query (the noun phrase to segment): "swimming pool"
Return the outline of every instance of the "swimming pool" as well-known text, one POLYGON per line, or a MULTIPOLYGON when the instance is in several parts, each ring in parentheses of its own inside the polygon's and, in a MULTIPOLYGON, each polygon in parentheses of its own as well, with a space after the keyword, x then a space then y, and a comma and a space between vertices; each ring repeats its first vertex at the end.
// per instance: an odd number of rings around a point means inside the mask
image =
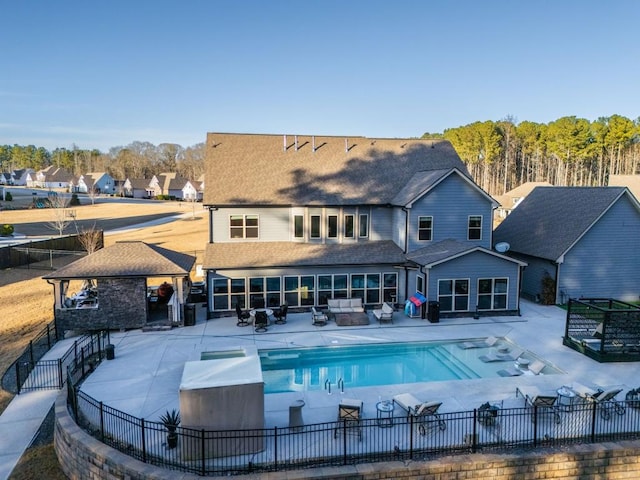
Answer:
MULTIPOLYGON (((324 390, 330 386, 335 391, 348 388, 423 382, 498 377, 500 370, 513 366, 513 361, 482 362, 478 357, 502 350, 518 348, 514 343, 501 339, 498 347, 465 349, 459 348, 460 341, 436 342, 415 342, 279 349, 259 350, 259 354, 265 387, 265 393, 273 393, 324 390)), ((548 375, 561 372, 547 363, 543 373, 548 375)), ((534 359, 533 355, 526 351, 523 358, 534 359)))

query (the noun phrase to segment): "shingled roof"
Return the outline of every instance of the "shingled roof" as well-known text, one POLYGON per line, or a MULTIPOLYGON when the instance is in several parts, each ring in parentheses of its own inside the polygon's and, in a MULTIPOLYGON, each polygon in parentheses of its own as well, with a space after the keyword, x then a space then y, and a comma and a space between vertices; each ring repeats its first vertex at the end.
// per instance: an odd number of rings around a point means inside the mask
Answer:
POLYGON ((536 187, 496 229, 494 233, 494 241, 510 243, 510 251, 556 261, 568 251, 622 195, 626 194, 633 198, 625 187, 536 187))
POLYGON ((446 261, 474 252, 478 251, 498 257, 524 266, 527 263, 516 260, 479 246, 473 244, 462 242, 452 239, 447 239, 414 251, 407 254, 407 259, 420 265, 425 266, 433 266, 446 261))
POLYGON ((255 242, 237 243, 233 242, 206 244, 203 268, 212 270, 239 268, 286 267, 317 266, 391 264, 403 264, 405 260, 401 249, 393 241, 383 241, 373 242, 367 242, 348 244, 321 244, 286 242, 255 242))
POLYGON ((213 206, 246 205, 333 205, 392 204, 394 198, 418 172, 456 168, 468 176, 467 169, 449 142, 441 140, 399 139, 376 139, 361 137, 342 137, 208 133, 206 149, 206 182, 211 187, 206 189, 204 203, 213 206))
POLYGON ((75 279, 98 278, 145 277, 160 276, 188 276, 195 262, 195 257, 163 248, 158 246, 139 241, 123 241, 99 250, 94 253, 61 268, 50 274, 42 277, 46 279, 75 279))

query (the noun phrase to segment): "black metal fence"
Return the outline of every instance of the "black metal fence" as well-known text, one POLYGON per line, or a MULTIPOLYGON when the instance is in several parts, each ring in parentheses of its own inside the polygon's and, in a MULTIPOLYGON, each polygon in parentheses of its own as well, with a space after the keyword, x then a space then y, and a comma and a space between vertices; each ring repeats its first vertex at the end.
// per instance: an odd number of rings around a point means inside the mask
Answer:
POLYGON ((523 404, 512 408, 497 407, 489 414, 481 408, 470 411, 444 413, 434 417, 395 416, 389 419, 366 418, 359 421, 338 421, 300 426, 254 430, 210 431, 176 427, 175 433, 169 432, 161 422, 137 418, 103 404, 75 388, 69 388, 69 405, 76 422, 91 435, 108 445, 138 460, 161 467, 202 475, 228 475, 396 460, 424 460, 446 455, 471 453, 481 451, 501 452, 511 450, 639 438, 640 432, 640 402, 618 402, 596 403, 588 401, 550 408, 524 406, 524 399, 512 399, 523 404))
POLYGON ((28 346, 3 376, 3 389, 18 394, 24 391, 50 389, 59 389, 63 387, 66 377, 67 367, 76 362, 84 363, 83 354, 90 357, 104 348, 106 335, 102 333, 94 333, 83 336, 74 341, 73 345, 60 357, 52 360, 41 360, 44 356, 59 340, 59 334, 53 321, 30 342, 28 346))

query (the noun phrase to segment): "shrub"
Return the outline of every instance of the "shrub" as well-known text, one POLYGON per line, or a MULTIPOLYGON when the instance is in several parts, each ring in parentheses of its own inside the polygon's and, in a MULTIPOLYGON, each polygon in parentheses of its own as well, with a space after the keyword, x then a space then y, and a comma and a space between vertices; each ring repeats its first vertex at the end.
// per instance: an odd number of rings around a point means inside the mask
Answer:
POLYGON ((81 204, 77 194, 75 193, 73 193, 69 203, 70 206, 76 206, 81 204))
POLYGON ((13 199, 11 192, 5 192, 5 201, 12 201, 13 199))
POLYGON ((14 226, 10 224, 4 224, 0 229, 0 236, 11 236, 14 232, 14 226))

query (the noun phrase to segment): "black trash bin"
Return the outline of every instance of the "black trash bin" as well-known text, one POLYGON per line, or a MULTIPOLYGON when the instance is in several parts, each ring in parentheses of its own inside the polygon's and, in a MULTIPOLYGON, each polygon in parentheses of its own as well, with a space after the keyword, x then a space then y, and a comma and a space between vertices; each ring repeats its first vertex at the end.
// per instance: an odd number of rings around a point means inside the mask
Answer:
POLYGON ((184 307, 184 326, 194 326, 196 323, 196 315, 195 304, 185 304, 184 307))
POLYGON ((115 345, 111 344, 107 344, 105 347, 106 357, 107 360, 111 360, 115 359, 115 345))
POLYGON ((428 320, 432 323, 437 323, 439 322, 440 310, 440 306, 439 302, 435 301, 429 301, 428 304, 428 320))

